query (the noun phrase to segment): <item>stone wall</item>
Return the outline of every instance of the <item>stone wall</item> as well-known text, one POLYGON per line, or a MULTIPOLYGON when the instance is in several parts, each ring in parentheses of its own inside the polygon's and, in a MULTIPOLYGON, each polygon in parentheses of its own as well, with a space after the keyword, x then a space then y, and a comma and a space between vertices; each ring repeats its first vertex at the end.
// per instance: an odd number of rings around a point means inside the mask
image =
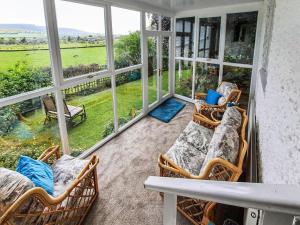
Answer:
POLYGON ((266 15, 265 27, 266 31, 263 43, 263 51, 260 65, 259 76, 257 80, 256 97, 256 106, 257 124, 259 137, 260 181, 264 183, 289 184, 300 184, 300 168, 299 164, 300 160, 300 0, 265 0, 265 11, 266 15))

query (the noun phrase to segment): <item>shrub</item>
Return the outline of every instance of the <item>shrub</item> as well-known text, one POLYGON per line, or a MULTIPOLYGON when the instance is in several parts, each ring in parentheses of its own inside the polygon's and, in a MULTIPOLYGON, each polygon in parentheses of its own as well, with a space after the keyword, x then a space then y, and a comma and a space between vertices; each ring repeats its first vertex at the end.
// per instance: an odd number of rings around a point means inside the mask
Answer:
MULTIPOLYGON (((114 120, 112 120, 110 121, 106 124, 103 132, 102 133, 102 138, 104 138, 108 136, 114 132, 114 120)), ((121 126, 125 124, 131 120, 131 117, 129 116, 127 117, 123 117, 119 118, 119 125, 121 126)))

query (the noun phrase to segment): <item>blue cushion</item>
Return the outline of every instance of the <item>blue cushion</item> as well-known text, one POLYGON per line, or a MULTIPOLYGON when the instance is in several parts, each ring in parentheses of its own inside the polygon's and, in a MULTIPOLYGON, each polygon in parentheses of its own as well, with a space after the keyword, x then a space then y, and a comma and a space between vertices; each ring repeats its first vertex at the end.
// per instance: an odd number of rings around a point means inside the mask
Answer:
POLYGON ((222 98, 222 95, 214 90, 210 89, 209 88, 208 93, 206 97, 206 102, 207 104, 216 105, 218 104, 218 100, 221 96, 222 98))
POLYGON ((53 172, 50 166, 47 164, 41 161, 32 159, 32 158, 25 156, 20 156, 16 170, 20 173, 28 178, 34 183, 36 187, 40 187, 47 191, 48 194, 53 195, 54 189, 53 172))

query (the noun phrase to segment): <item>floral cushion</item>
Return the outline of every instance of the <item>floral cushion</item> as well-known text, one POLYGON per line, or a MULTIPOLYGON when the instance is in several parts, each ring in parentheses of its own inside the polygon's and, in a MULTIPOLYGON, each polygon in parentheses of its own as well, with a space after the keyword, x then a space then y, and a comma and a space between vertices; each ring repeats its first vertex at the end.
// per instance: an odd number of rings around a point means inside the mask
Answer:
POLYGON ((201 106, 204 104, 206 104, 206 101, 204 100, 196 100, 194 104, 196 108, 197 112, 200 112, 201 106))
POLYGON ((242 121, 242 117, 240 112, 235 108, 237 107, 228 107, 224 113, 223 118, 222 116, 221 124, 231 126, 235 128, 235 129, 239 129, 241 125, 242 121))
POLYGON ((66 190, 72 183, 81 172, 88 162, 88 160, 84 160, 80 159, 67 155, 63 155, 60 159, 55 162, 52 166, 54 178, 54 196, 56 197, 64 193, 66 190))
POLYGON ((211 141, 209 145, 208 152, 202 166, 200 173, 201 174, 203 173, 206 167, 211 160, 215 158, 221 158, 235 164, 238 156, 239 150, 239 136, 237 131, 234 127, 226 125, 221 124, 216 128, 211 141))
POLYGON ((28 190, 35 187, 35 186, 32 181, 23 175, 17 172, 3 168, 0 168, 0 214, 2 215, 7 208, 11 205, 28 190))
POLYGON ((198 175, 200 171, 203 162, 206 156, 207 150, 213 134, 213 130, 207 128, 196 123, 191 121, 185 129, 178 138, 173 146, 169 150, 165 155, 177 165, 188 172, 194 175, 198 175))
MULTIPOLYGON (((224 98, 225 96, 226 100, 230 94, 232 90, 237 89, 238 89, 237 85, 233 83, 227 82, 222 82, 222 84, 217 88, 217 92, 223 95, 224 98)), ((221 102, 222 104, 221 100, 219 104, 218 102, 219 106, 221 102)))
POLYGON ((220 97, 218 101, 218 105, 222 105, 227 102, 225 101, 228 100, 224 97, 220 97))

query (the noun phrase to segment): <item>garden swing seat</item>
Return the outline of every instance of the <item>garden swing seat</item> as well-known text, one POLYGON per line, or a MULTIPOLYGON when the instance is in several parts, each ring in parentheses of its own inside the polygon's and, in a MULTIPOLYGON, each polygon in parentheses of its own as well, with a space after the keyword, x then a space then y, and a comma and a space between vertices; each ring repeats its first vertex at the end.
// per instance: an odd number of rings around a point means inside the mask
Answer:
MULTIPOLYGON (((87 117, 84 105, 80 106, 77 106, 67 105, 65 100, 63 100, 64 106, 64 114, 67 121, 70 126, 74 126, 86 120, 87 117), (80 117, 80 120, 77 122, 75 122, 76 117, 80 117)), ((45 95, 42 99, 44 105, 46 116, 44 123, 45 124, 52 119, 57 119, 57 110, 54 98, 52 96, 45 95)))

